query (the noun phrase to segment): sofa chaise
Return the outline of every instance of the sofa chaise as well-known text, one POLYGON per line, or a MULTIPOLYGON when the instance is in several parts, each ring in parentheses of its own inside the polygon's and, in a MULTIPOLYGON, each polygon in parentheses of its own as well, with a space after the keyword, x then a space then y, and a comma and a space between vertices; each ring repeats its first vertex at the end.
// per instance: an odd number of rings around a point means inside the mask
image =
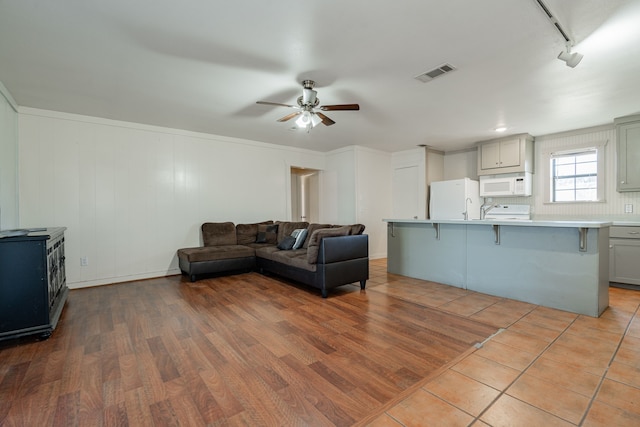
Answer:
POLYGON ((204 223, 201 227, 203 247, 183 248, 177 251, 180 269, 193 283, 200 276, 210 274, 234 273, 244 271, 258 271, 263 274, 271 273, 319 289, 323 298, 327 298, 329 290, 342 285, 359 282, 361 289, 365 289, 366 281, 369 277, 368 236, 363 233, 365 226, 360 224, 342 226, 326 224, 311 224, 304 222, 265 221, 260 223, 234 225, 234 222, 204 223))

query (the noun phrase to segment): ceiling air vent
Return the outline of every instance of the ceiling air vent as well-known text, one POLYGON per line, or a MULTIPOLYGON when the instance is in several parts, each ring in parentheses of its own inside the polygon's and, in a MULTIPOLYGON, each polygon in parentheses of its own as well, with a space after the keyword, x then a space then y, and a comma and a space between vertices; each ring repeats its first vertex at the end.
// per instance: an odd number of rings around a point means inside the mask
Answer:
POLYGON ((418 80, 424 83, 431 81, 435 78, 445 74, 457 70, 454 66, 446 63, 432 70, 426 72, 415 77, 418 80))

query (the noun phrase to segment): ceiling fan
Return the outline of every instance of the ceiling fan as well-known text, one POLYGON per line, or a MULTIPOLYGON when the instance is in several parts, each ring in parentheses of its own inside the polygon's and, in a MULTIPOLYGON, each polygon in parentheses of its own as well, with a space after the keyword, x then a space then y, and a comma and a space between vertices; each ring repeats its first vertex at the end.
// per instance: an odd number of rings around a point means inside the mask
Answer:
POLYGON ((316 108, 323 111, 359 110, 359 104, 350 104, 328 105, 319 106, 319 100, 317 97, 317 91, 313 90, 315 83, 313 80, 302 80, 303 94, 297 100, 297 105, 293 105, 264 101, 257 101, 257 104, 279 106, 297 109, 297 111, 276 120, 280 122, 284 122, 297 117, 296 124, 299 128, 306 128, 307 132, 312 128, 321 123, 327 126, 333 125, 335 122, 324 114, 314 110, 316 108))

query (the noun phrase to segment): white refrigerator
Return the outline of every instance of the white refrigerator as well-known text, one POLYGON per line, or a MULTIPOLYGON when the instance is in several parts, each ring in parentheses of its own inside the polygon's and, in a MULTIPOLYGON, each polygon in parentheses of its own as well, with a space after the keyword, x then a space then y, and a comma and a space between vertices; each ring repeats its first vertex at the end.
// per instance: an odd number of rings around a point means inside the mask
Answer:
POLYGON ((467 219, 480 219, 480 212, 481 200, 479 194, 479 182, 468 178, 452 180, 432 182, 430 186, 430 219, 465 219, 465 212, 467 212, 467 219))

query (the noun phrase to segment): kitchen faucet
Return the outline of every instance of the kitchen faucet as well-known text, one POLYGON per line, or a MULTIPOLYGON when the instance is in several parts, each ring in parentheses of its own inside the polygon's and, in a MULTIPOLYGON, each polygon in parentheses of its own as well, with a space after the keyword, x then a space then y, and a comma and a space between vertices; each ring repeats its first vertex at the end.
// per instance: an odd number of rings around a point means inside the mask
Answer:
POLYGON ((465 210, 462 214, 464 215, 464 220, 468 220, 468 206, 467 202, 472 203, 472 199, 468 197, 467 197, 465 201, 465 210))
POLYGON ((486 203, 482 205, 480 209, 480 218, 481 220, 485 219, 487 213, 493 209, 499 206, 498 204, 494 204, 486 203))

